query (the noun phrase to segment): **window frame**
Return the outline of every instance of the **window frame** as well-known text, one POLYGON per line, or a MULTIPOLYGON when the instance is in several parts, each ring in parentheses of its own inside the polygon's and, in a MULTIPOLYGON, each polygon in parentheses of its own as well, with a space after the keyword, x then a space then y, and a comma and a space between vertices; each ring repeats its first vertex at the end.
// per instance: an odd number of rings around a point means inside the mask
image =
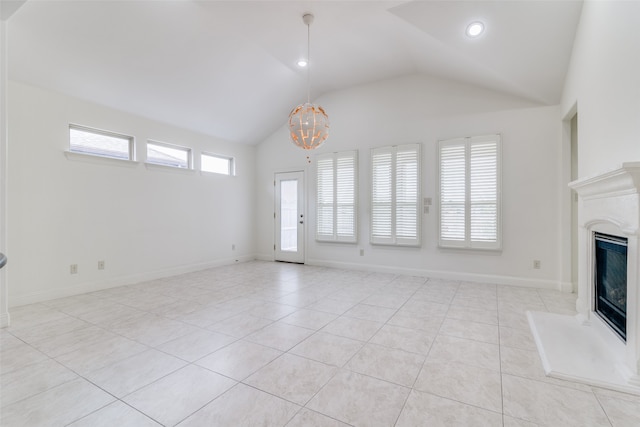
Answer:
MULTIPOLYGON (((438 247, 445 249, 457 249, 491 251, 501 251, 503 242, 502 229, 502 139, 501 134, 487 135, 440 140, 437 145, 437 173, 438 181, 437 185, 438 199, 438 247), (495 169, 496 173, 495 178, 496 185, 495 190, 495 216, 496 226, 495 243, 482 240, 476 240, 472 238, 472 206, 470 185, 471 181, 471 162, 472 158, 471 149, 474 144, 485 144, 489 142, 495 142, 495 169), (464 240, 444 239, 442 229, 442 212, 444 204, 442 194, 443 175, 442 164, 442 151, 445 146, 464 146, 464 211, 464 240)), ((487 204, 486 200, 481 204, 487 204)))
POLYGON ((316 229, 315 236, 316 241, 321 242, 358 243, 358 222, 359 212, 358 193, 359 181, 358 177, 359 173, 359 161, 358 150, 347 150, 345 151, 321 154, 316 157, 316 229), (352 159, 353 167, 353 190, 351 195, 353 203, 340 203, 338 196, 340 192, 339 185, 340 185, 338 173, 339 167, 338 163, 340 158, 348 158, 352 159), (321 204, 320 197, 319 165, 324 160, 330 160, 332 164, 331 168, 332 176, 332 185, 331 196, 332 202, 321 204), (349 235, 342 235, 339 231, 339 226, 340 222, 339 215, 341 206, 353 207, 353 222, 352 224, 353 234, 349 235), (331 224, 332 230, 331 234, 320 232, 320 219, 321 205, 331 206, 332 212, 332 217, 331 224))
MULTIPOLYGON (((422 243, 422 174, 422 143, 411 143, 372 148, 370 154, 370 176, 371 180, 370 197, 370 244, 377 245, 416 247, 420 247, 422 243), (398 152, 411 152, 410 147, 415 149, 416 180, 415 185, 415 205, 411 202, 415 216, 415 238, 410 238, 398 236, 398 156, 398 152), (375 157, 377 153, 390 155, 390 197, 388 202, 382 203, 376 203, 376 198, 374 191, 376 186, 375 167, 375 157), (381 206, 385 204, 389 204, 390 225, 390 233, 388 237, 374 235, 376 221, 374 217, 377 205, 381 206)), ((406 207, 407 202, 403 202, 406 207)))
POLYGON ((184 146, 168 143, 162 142, 155 140, 149 139, 146 143, 145 160, 145 164, 150 165, 172 168, 182 170, 193 170, 193 152, 192 148, 184 146), (150 161, 149 156, 149 145, 156 145, 154 146, 164 147, 180 151, 186 152, 187 156, 187 167, 176 166, 159 162, 150 161))
POLYGON ((200 152, 200 169, 201 173, 212 174, 226 176, 235 176, 235 158, 232 156, 218 154, 210 152, 200 152), (228 173, 223 173, 212 171, 204 170, 202 167, 202 159, 204 156, 213 157, 219 159, 228 160, 228 173))
POLYGON ((135 162, 135 140, 134 136, 122 134, 120 133, 94 128, 87 126, 70 123, 68 127, 69 135, 69 148, 68 153, 72 153, 76 155, 90 156, 128 162, 135 162), (96 135, 122 139, 128 141, 128 149, 127 153, 128 157, 126 158, 93 152, 74 150, 71 143, 71 134, 72 130, 75 130, 96 135))

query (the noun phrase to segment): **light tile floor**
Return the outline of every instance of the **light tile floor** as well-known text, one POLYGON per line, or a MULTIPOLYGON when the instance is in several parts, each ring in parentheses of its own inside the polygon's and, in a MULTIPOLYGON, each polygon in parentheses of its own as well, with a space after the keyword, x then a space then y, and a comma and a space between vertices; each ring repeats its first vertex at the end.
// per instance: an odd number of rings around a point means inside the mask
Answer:
POLYGON ((1 426, 14 426, 349 426, 640 426, 640 397, 545 377, 526 318, 526 309, 573 314, 576 296, 551 291, 380 274, 268 262, 248 262, 11 309, 12 326, 0 331, 0 370, 1 426))

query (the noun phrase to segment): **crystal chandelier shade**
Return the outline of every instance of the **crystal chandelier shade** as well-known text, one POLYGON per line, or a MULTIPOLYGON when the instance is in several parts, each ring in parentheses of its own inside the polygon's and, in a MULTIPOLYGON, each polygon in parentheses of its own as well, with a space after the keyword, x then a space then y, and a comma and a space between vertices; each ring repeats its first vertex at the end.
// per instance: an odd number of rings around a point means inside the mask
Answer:
POLYGON ((329 120, 325 111, 321 106, 310 103, 310 61, 309 57, 310 49, 310 25, 313 21, 313 15, 309 14, 305 14, 302 19, 308 28, 307 75, 307 102, 297 106, 291 111, 288 122, 291 140, 296 146, 306 150, 311 150, 317 148, 328 138, 329 130, 329 120))

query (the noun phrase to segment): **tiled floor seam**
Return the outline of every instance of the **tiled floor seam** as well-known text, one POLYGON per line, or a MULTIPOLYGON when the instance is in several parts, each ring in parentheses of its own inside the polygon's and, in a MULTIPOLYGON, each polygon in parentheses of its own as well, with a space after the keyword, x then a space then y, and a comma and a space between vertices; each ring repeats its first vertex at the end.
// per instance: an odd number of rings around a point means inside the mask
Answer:
MULTIPOLYGON (((96 409, 89 413, 84 415, 79 418, 73 420, 65 425, 65 427, 70 425, 88 416, 105 408, 110 405, 119 400, 120 399, 116 399, 116 400, 109 403, 101 407, 96 409)), ((146 417, 146 414, 142 414, 145 415, 146 417)))
MULTIPOLYGON (((504 322, 499 319, 498 324, 498 355, 500 363, 499 371, 500 377, 501 406, 502 412, 502 423, 505 424, 508 420, 514 421, 513 417, 504 414, 505 408, 504 383, 503 379, 505 378, 505 375, 509 375, 518 378, 526 379, 531 381, 535 381, 538 383, 543 383, 547 384, 556 385, 560 387, 564 387, 568 389, 574 390, 576 389, 570 386, 574 383, 569 382, 566 384, 551 382, 546 382, 539 379, 534 379, 529 376, 528 377, 526 372, 517 371, 516 370, 517 374, 507 374, 503 372, 503 368, 504 368, 502 359, 503 349, 506 354, 508 348, 531 351, 532 350, 525 345, 521 346, 515 345, 514 347, 513 342, 523 342, 518 335, 513 336, 509 333, 509 341, 512 345, 504 345, 504 349, 502 348, 503 332, 511 332, 509 331, 504 331, 500 330, 500 327, 511 327, 515 329, 521 329, 517 327, 520 323, 516 321, 518 319, 514 319, 513 326, 511 323, 511 316, 507 316, 509 317, 509 322, 504 322), (513 341, 515 337, 516 341, 513 341)), ((433 346, 435 342, 439 335, 446 336, 441 333, 443 324, 442 319, 447 319, 451 309, 453 307, 452 303, 453 299, 447 304, 447 309, 443 316, 437 328, 437 332, 433 336, 434 339, 431 342, 429 346, 423 361, 422 365, 418 371, 418 376, 414 379, 413 384, 409 387, 403 386, 394 382, 389 381, 380 379, 375 376, 364 374, 357 374, 370 378, 382 381, 387 383, 406 388, 410 390, 416 390, 415 388, 416 382, 421 371, 424 367, 427 360, 433 351, 433 346)), ((204 358, 205 358, 214 353, 238 342, 250 334, 248 334, 243 337, 239 337, 235 336, 232 337, 234 340, 206 355, 201 356, 199 359, 196 359, 191 362, 180 357, 159 349, 157 348, 165 344, 163 343, 151 346, 141 343, 147 349, 154 349, 164 354, 166 354, 181 360, 187 364, 184 366, 193 365, 197 365, 197 362, 204 358)), ((87 322, 87 321, 77 316, 72 315, 52 305, 51 310, 62 313, 72 318, 82 321, 89 325, 92 325, 100 329, 116 336, 122 337, 137 343, 140 343, 140 341, 129 338, 121 334, 118 334, 107 328, 91 322, 87 322)), ((195 326, 193 330, 204 331, 212 331, 208 328, 218 322, 211 323, 213 324, 203 327, 190 324, 177 319, 173 319, 147 310, 141 310, 134 307, 133 309, 139 312, 143 313, 147 313, 154 314, 162 318, 172 320, 192 326, 195 326)), ((377 293, 381 293, 383 290, 391 292, 392 296, 396 294, 393 288, 389 287, 393 280, 385 282, 385 284, 376 283, 369 294, 370 296, 377 293)), ((16 338, 16 344, 18 341, 23 344, 17 344, 19 345, 26 344, 25 349, 29 348, 34 349, 40 354, 43 354, 46 358, 46 360, 50 360, 56 363, 60 364, 56 358, 52 357, 30 344, 24 341, 18 337, 10 333, 8 333, 11 337, 16 338)), ((376 335, 376 334, 380 333, 381 329, 387 326, 390 326, 388 318, 385 322, 380 322, 383 324, 365 341, 359 341, 364 345, 374 345, 372 341, 376 335)), ((415 287, 410 297, 408 297, 404 303, 393 312, 394 314, 389 318, 393 318, 410 299, 415 296, 418 291, 425 288, 425 283, 429 282, 425 282, 420 285, 415 287)), ((312 396, 306 401, 305 406, 314 399, 316 395, 322 391, 326 386, 328 382, 332 380, 338 372, 343 371, 356 372, 349 369, 338 367, 342 369, 336 370, 332 377, 328 379, 326 383, 312 396)), ((553 305, 554 303, 553 307, 556 307, 555 302, 552 294, 546 295, 546 299, 543 299, 538 291, 536 289, 536 293, 544 305, 539 308, 545 307, 542 309, 548 310, 550 301, 553 305)), ((600 399, 595 391, 591 390, 595 395, 598 400, 599 406, 606 416, 607 421, 609 424, 613 424, 612 417, 611 419, 605 410, 604 411, 603 399, 600 399)), ((388 425, 394 425, 398 423, 399 419, 406 407, 408 400, 407 400, 411 392, 407 396, 399 409, 398 415, 393 423, 388 425)), ((237 386, 238 381, 234 379, 218 373, 216 373, 224 377, 234 381, 235 384, 218 396, 212 399, 203 406, 208 405, 219 397, 222 396, 230 390, 237 386)), ((75 371, 66 367, 66 365, 62 365, 71 373, 72 372, 77 375, 76 379, 81 378, 85 381, 87 381, 91 384, 95 384, 88 380, 84 375, 80 375, 75 371)), ((510 305, 506 308, 507 312, 515 314, 519 312, 517 305, 510 305)), ((445 399, 472 407, 474 407, 487 410, 478 406, 465 403, 458 400, 449 398, 442 396, 445 399)), ((318 332, 323 329, 301 327, 313 331, 311 335, 306 339, 316 336, 318 332)), ((299 404, 283 398, 272 393, 265 392, 261 390, 261 392, 266 393, 277 398, 300 406, 299 404)), ((365 283, 365 280, 359 281, 361 280, 357 279, 356 284, 352 288, 355 290, 361 289, 364 287, 359 283, 365 283)), ((282 420, 284 425, 290 424, 297 414, 300 414, 301 409, 297 409, 299 410, 295 413, 294 413, 292 418, 287 421, 282 420)), ((400 348, 393 347, 396 345, 393 341, 389 341, 393 344, 391 346, 383 345, 382 346, 388 349, 399 349, 406 352, 407 351, 399 347, 400 348)), ((357 353, 356 351, 343 366, 347 366, 352 361, 354 357, 357 353)), ((343 280, 343 288, 351 287, 348 280, 343 280)), ((116 399, 116 401, 125 403, 125 405, 134 409, 138 412, 141 412, 130 405, 129 405, 121 399, 116 399)), ((286 350, 284 354, 288 354, 293 355, 292 350, 295 346, 294 346, 286 350)), ((186 415, 185 419, 191 416, 196 413, 203 408, 199 408, 201 409, 196 409, 193 413, 186 415)), ((36 396, 46 391, 46 390, 34 394, 25 398, 26 399, 31 397, 36 396)), ((300 357, 317 362, 318 361, 308 357, 295 355, 300 357)), ((487 342, 476 339, 471 339, 471 341, 485 343, 487 342)), ((254 373, 260 370, 262 368, 258 368, 257 370, 250 374, 245 377, 246 379, 254 373)), ((438 396, 437 392, 440 390, 436 390, 436 392, 428 393, 434 396, 438 396)), ((357 303, 354 302, 354 305, 361 303, 367 299, 363 298, 357 303)), ((181 338, 179 337, 167 340, 166 342, 170 342, 176 339, 181 338)), ((56 387, 69 382, 68 380, 64 382, 56 385, 56 387)), ((109 364, 107 367, 120 362, 118 361, 109 364)), ((320 362, 331 367, 336 365, 331 365, 324 362, 320 362)), ((310 285, 305 288, 313 289, 315 287, 310 285)), ((116 302, 113 303, 123 306, 127 305, 116 302)), ((125 358, 121 360, 125 360, 130 357, 134 357, 134 354, 125 358)), ((107 299, 103 296, 99 297, 97 295, 96 298, 107 299)), ((469 340, 469 338, 455 337, 461 339, 469 340)), ((80 420, 81 419, 89 415, 89 414, 81 416, 80 420)), ((100 390, 106 391, 100 387, 95 386, 100 390)), ((296 305, 296 309, 299 310, 304 307, 297 307, 296 305)), ((498 314, 503 309, 498 308, 498 314)), ((193 332, 190 332, 184 335, 185 337, 193 332)), ((474 320, 470 320, 478 323, 486 323, 484 322, 477 322, 474 320)), ((314 412, 324 415, 321 412, 315 411, 314 412)), ((523 301, 523 305, 526 306, 526 301, 523 301)), ((246 310, 241 313, 245 313, 251 310, 246 310)), ((97 409, 92 412, 93 413, 101 409, 97 409)), ((562 301, 558 301, 559 304, 565 300, 563 299, 562 301)), ((456 295, 458 293, 459 287, 456 291, 456 295)), ((265 328, 267 326, 264 326, 258 330, 265 328)), ((258 388, 247 385, 248 386, 256 389, 258 388)), ((110 396, 114 396, 112 394, 107 392, 110 396)), ((515 419, 522 419, 520 418, 515 416, 515 419)), ((324 296, 319 299, 326 298, 326 296, 324 296)), ((215 372, 215 371, 205 368, 210 371, 215 372)), ((340 291, 338 290, 333 292, 335 293, 340 291)), ((36 362, 37 363, 41 363, 44 361, 36 362)), ((232 287, 235 285, 231 285, 228 287, 232 287)), ((309 307, 308 303, 305 307, 309 307)), ((491 322, 487 324, 493 325, 491 322)), ((420 353, 413 353, 417 354, 423 355, 420 353)), ((616 399, 616 397, 612 397, 612 399, 616 399)), ((48 390, 55 387, 50 387, 48 390)), ((162 378, 167 377, 166 376, 160 377, 162 378)), ((293 291, 288 294, 294 293, 293 291)), ((268 301, 265 298, 264 301, 268 301)), ((318 302, 318 299, 314 300, 318 302)), ((60 303, 59 306, 63 306, 60 303)), ((371 303, 366 305, 372 305, 371 303)), ((222 308, 222 305, 218 306, 222 308)), ((418 305, 416 308, 420 308, 418 305)), ((366 315, 366 309, 364 313, 366 315)), ((402 328, 400 325, 398 328, 402 328)), ((456 335, 450 335, 454 337, 456 335)), ((375 345, 381 345, 380 343, 375 345)), ((32 366, 30 364, 26 366, 32 366)), ((17 402, 23 402, 21 400, 17 402)), ((337 314, 335 313, 329 313, 332 314, 337 314)), ((14 372, 15 370, 9 371, 14 372)), ((142 388, 146 386, 141 386, 142 388)), ((171 373, 166 374, 170 375, 171 373)), ((182 422, 183 420, 178 421, 182 422)), ((340 317, 341 315, 337 316, 340 317)), ((414 352, 407 352, 410 353, 414 352)))
MULTIPOLYGON (((200 407, 170 426, 165 427, 171 427, 176 426, 183 422, 219 398, 239 385, 240 381, 235 384, 226 390, 222 393, 212 399, 208 401, 200 407)), ((155 421, 159 424, 165 426, 162 422, 151 417, 147 415, 147 416, 155 421)), ((139 409, 138 412, 142 412, 139 409)), ((138 410, 135 407, 133 408, 138 410)))
MULTIPOLYGON (((0 407, 0 415, 2 412, 2 408, 6 407, 22 402, 26 400, 47 392, 57 387, 67 384, 80 378, 84 379, 84 377, 78 375, 77 377, 66 381, 64 381, 54 386, 22 398, 11 403, 7 405, 0 407)), ((27 365, 30 366, 32 365, 27 365)))
POLYGON ((598 404, 602 410, 610 425, 610 426, 614 426, 614 424, 605 408, 602 403, 597 393, 596 393, 592 390, 591 392, 593 393, 598 403, 598 404))
POLYGON ((502 367, 502 354, 501 335, 500 328, 498 325, 498 356, 500 371, 499 370, 500 378, 500 401, 502 417, 502 423, 504 427, 505 421, 504 423, 505 418, 504 397, 503 376, 502 367))

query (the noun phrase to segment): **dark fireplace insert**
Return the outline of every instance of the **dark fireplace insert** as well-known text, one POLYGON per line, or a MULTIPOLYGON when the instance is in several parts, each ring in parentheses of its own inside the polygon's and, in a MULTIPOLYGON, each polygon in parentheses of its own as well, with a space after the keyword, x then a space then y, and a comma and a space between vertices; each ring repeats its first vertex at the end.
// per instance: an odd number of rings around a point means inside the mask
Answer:
POLYGON ((596 232, 594 236, 595 244, 595 304, 594 311, 626 342, 627 260, 627 239, 596 232))

